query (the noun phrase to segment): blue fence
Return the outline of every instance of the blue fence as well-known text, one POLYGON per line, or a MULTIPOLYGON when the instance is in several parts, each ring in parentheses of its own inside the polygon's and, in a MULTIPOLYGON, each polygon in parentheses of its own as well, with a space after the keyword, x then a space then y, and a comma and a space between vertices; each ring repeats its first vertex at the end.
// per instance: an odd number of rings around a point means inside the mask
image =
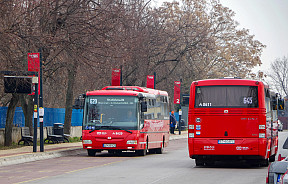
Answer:
MULTIPOLYGON (((65 109, 63 108, 44 108, 44 126, 53 126, 54 123, 63 123, 64 125, 65 113, 65 109)), ((17 107, 15 111, 15 113, 13 121, 14 126, 21 127, 25 126, 25 120, 23 112, 21 107, 17 107)), ((74 126, 82 126, 83 114, 83 110, 81 109, 74 109, 72 110, 72 114, 71 125, 74 126)), ((0 107, 0 128, 5 128, 6 118, 7 111, 8 107, 0 107)), ((32 121, 33 123, 33 118, 32 121)))
MULTIPOLYGON (((179 112, 174 112, 174 116, 175 116, 177 123, 179 120, 179 112)), ((171 115, 171 112, 169 112, 169 115, 171 115)), ((182 118, 181 117, 181 119, 182 119, 182 118)))

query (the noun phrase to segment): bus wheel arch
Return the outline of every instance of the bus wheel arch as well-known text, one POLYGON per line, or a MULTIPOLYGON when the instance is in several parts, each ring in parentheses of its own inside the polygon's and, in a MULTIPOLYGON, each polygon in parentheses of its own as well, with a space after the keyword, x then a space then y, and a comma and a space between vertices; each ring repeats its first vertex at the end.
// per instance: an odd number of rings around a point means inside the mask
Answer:
POLYGON ((147 135, 146 142, 144 149, 138 150, 136 152, 137 155, 140 156, 145 156, 147 154, 148 148, 148 137, 147 135))

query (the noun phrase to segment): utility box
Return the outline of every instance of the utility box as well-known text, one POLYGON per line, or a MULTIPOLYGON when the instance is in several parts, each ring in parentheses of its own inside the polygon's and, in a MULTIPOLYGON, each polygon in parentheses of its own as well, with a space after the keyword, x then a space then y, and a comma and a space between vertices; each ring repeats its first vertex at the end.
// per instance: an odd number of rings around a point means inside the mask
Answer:
POLYGON ((53 131, 54 135, 59 135, 63 136, 58 138, 60 139, 57 141, 61 142, 59 141, 63 142, 64 140, 64 128, 62 123, 54 123, 53 126, 53 131))
POLYGON ((20 76, 4 76, 4 92, 7 93, 22 93, 31 94, 32 90, 32 77, 20 76))

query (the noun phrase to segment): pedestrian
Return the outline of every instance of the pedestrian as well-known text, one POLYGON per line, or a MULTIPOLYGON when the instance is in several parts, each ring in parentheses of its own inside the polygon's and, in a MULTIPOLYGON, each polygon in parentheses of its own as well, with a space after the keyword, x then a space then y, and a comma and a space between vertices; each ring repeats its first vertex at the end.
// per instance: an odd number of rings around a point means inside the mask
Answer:
POLYGON ((176 124, 176 118, 174 114, 174 111, 171 111, 170 118, 170 133, 172 134, 176 134, 174 132, 176 124))

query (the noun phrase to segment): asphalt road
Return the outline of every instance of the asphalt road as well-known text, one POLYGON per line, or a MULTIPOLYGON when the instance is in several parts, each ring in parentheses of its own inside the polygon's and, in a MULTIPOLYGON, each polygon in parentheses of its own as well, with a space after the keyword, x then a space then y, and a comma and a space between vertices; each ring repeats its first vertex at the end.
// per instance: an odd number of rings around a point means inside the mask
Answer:
MULTIPOLYGON (((251 167, 249 164, 240 162, 218 162, 214 167, 196 167, 194 160, 188 158, 187 139, 171 140, 169 146, 162 155, 156 154, 149 154, 144 157, 140 157, 136 156, 132 153, 124 153, 120 156, 116 156, 103 152, 95 157, 88 157, 85 150, 79 155, 64 157, 2 167, 0 167, 0 183, 20 183, 63 184, 86 183, 125 184, 129 183, 146 184, 176 184, 174 183, 217 184, 219 183, 224 184, 244 184, 262 184, 266 182, 267 167, 251 167)), ((288 132, 279 132, 279 139, 287 138, 288 132)), ((282 145, 278 147, 282 149, 282 145)))

